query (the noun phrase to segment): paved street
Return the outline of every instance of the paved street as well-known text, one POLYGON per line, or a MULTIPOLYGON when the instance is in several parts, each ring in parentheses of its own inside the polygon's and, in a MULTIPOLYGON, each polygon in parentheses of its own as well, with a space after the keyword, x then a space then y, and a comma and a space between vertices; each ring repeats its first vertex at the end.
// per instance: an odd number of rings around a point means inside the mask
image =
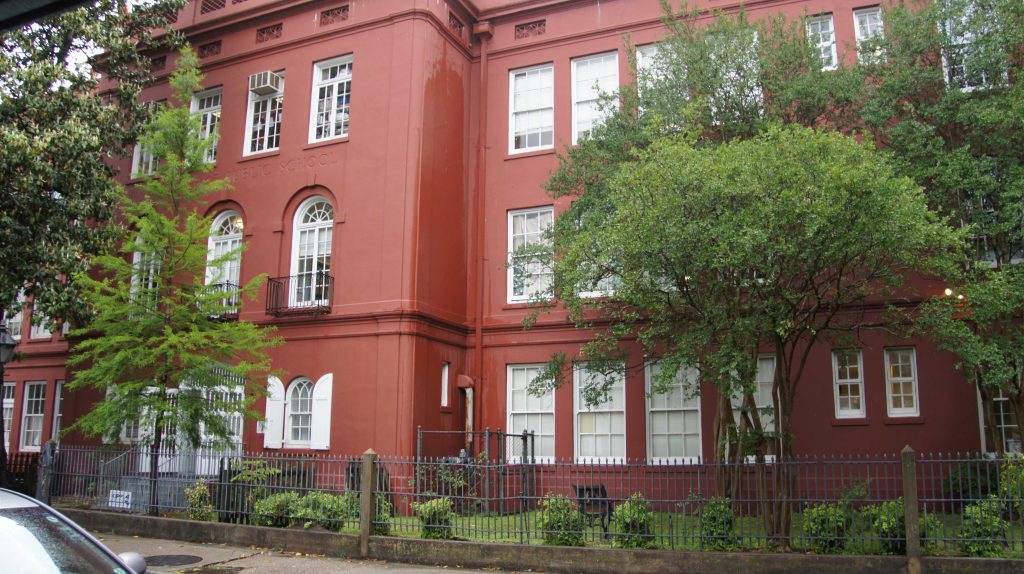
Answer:
POLYGON ((116 553, 131 551, 139 552, 146 558, 149 572, 160 573, 229 574, 285 573, 304 574, 355 573, 359 574, 383 572, 398 574, 422 574, 434 572, 459 572, 483 574, 484 571, 445 567, 432 567, 404 564, 375 560, 357 560, 281 552, 270 549, 233 547, 225 545, 188 543, 176 541, 94 533, 94 535, 116 553))

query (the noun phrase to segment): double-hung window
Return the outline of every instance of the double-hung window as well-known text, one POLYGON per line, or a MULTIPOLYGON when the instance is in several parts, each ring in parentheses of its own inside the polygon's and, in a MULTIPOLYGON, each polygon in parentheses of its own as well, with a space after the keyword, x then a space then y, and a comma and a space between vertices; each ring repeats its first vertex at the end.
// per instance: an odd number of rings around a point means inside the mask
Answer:
POLYGON ((679 369, 666 391, 651 394, 652 382, 660 372, 660 365, 654 364, 647 367, 646 371, 648 450, 648 459, 654 464, 672 464, 696 461, 701 454, 701 434, 699 396, 695 393, 698 382, 698 371, 692 367, 679 369))
POLYGON ((808 39, 818 55, 823 69, 828 70, 836 69, 838 63, 835 37, 833 15, 829 13, 808 18, 806 22, 806 27, 808 39))
MULTIPOLYGON (((263 74, 269 74, 277 78, 273 83, 267 82, 261 82, 259 91, 253 89, 249 90, 248 110, 246 128, 247 140, 244 150, 244 155, 248 155, 278 150, 280 145, 281 126, 285 85, 284 72, 267 72, 256 76, 264 77, 263 74)), ((250 85, 256 83, 250 78, 250 85)))
POLYGON ((140 178, 151 175, 155 172, 155 159, 152 153, 146 147, 141 144, 136 144, 133 151, 133 156, 131 174, 131 178, 140 178))
POLYGON ((862 354, 860 350, 839 350, 832 353, 835 407, 836 418, 857 418, 865 416, 863 367, 862 354))
POLYGON ((880 53, 874 50, 870 53, 867 52, 865 43, 882 38, 884 31, 881 6, 874 6, 853 11, 856 43, 858 51, 858 57, 862 63, 876 62, 880 57, 880 53))
POLYGON ((730 33, 718 33, 706 37, 708 56, 712 63, 710 80, 712 89, 708 96, 712 122, 720 124, 763 115, 764 94, 761 83, 760 60, 758 54, 759 39, 757 29, 738 29, 730 33))
MULTIPOLYGON (((762 426, 762 430, 766 432, 773 432, 775 427, 774 422, 772 392, 774 387, 775 369, 776 364, 774 355, 764 354, 757 357, 757 370, 755 376, 755 386, 753 390, 753 397, 756 409, 762 426)), ((734 419, 739 423, 743 408, 742 403, 743 397, 738 393, 732 397, 734 419)))
POLYGON ((625 448, 626 435, 625 416, 625 384, 623 372, 603 373, 589 370, 587 364, 582 363, 574 365, 575 448, 577 462, 621 462, 625 460, 626 453, 625 448), (609 392, 601 403, 594 405, 586 405, 586 389, 609 384, 609 392))
POLYGON ((534 150, 551 149, 553 145, 554 102, 553 97, 553 64, 510 71, 510 107, 509 154, 534 150))
POLYGON ((214 219, 208 243, 208 250, 206 276, 207 285, 217 286, 223 291, 231 295, 223 299, 222 304, 227 307, 234 307, 238 304, 237 293, 240 283, 240 270, 241 254, 240 250, 243 236, 243 220, 238 212, 231 210, 221 213, 214 219))
POLYGON ((15 392, 15 383, 11 382, 5 382, 2 386, 2 412, 4 427, 4 433, 3 438, 7 451, 10 452, 11 447, 10 438, 13 419, 15 392))
MULTIPOLYGON (((133 253, 133 272, 131 288, 131 302, 151 312, 154 311, 159 299, 159 284, 160 262, 156 254, 137 251, 133 253)), ((141 239, 136 243, 141 245, 141 239)))
POLYGON ((222 88, 217 87, 197 94, 192 98, 191 109, 192 113, 198 116, 200 120, 200 139, 211 139, 205 158, 208 163, 216 163, 219 129, 222 104, 222 88))
POLYGON ((914 348, 894 348, 885 350, 885 360, 888 416, 895 417, 916 416, 920 414, 915 352, 914 348))
POLYGON ((23 414, 21 428, 21 450, 28 451, 38 451, 42 443, 46 382, 28 382, 25 386, 25 395, 23 401, 23 414))
POLYGON ((548 207, 514 211, 509 212, 509 240, 508 303, 529 301, 533 297, 550 295, 552 274, 545 247, 550 247, 547 232, 553 222, 553 208, 548 207))
POLYGON ((62 428, 62 408, 64 396, 64 381, 58 380, 56 384, 55 398, 51 437, 54 440, 58 440, 60 432, 62 428))
POLYGON ((52 335, 50 328, 51 320, 47 315, 39 311, 34 308, 32 314, 32 323, 30 331, 30 339, 50 339, 52 335))
POLYGON ((308 448, 316 450, 328 450, 330 444, 333 374, 327 373, 315 382, 306 377, 297 377, 287 387, 276 377, 269 377, 266 404, 265 422, 261 426, 264 437, 264 447, 274 449, 283 448, 308 448))
POLYGON ((592 129, 602 122, 609 111, 600 108, 600 95, 614 92, 619 87, 618 68, 618 52, 611 52, 572 60, 572 75, 573 125, 572 144, 576 144, 582 139, 588 136, 592 129))
POLYGON ((24 300, 23 296, 19 294, 12 308, 6 311, 5 316, 5 320, 8 334, 17 341, 21 339, 22 326, 24 318, 24 300))
POLYGON ((942 26, 945 39, 943 50, 943 62, 947 83, 950 87, 964 91, 983 89, 1005 82, 1008 77, 1008 57, 994 40, 996 28, 1001 24, 995 19, 999 16, 987 0, 971 0, 966 2, 944 1, 942 5, 948 16, 942 26))
POLYGON ((531 381, 539 375, 544 366, 540 364, 530 365, 508 365, 507 379, 508 389, 507 405, 508 421, 508 451, 510 460, 517 461, 522 457, 522 441, 520 437, 524 431, 533 433, 533 456, 540 462, 553 462, 555 454, 555 424, 554 391, 550 390, 539 397, 530 395, 527 390, 531 381))
POLYGON ((313 382, 308 379, 300 379, 293 382, 288 389, 287 411, 288 413, 286 442, 293 446, 307 446, 310 440, 312 425, 312 398, 313 382))
POLYGON ((294 277, 290 294, 290 307, 306 307, 326 304, 329 298, 332 244, 333 234, 333 207, 324 197, 314 197, 303 203, 297 211, 294 223, 292 268, 294 277))
POLYGON ((309 142, 312 143, 342 137, 348 135, 353 62, 351 54, 314 64, 309 142))

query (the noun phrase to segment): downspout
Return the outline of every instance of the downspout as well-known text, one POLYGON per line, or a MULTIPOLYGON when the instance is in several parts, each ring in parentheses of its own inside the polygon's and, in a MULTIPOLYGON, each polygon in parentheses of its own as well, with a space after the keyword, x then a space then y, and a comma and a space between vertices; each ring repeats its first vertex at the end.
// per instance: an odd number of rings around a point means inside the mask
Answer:
MULTIPOLYGON (((473 25, 473 34, 479 38, 481 48, 478 113, 477 173, 476 190, 476 237, 477 267, 476 271, 477 287, 473 381, 474 390, 473 411, 468 417, 473 421, 473 430, 477 429, 477 413, 482 407, 483 347, 482 343, 485 293, 485 266, 486 254, 484 246, 485 236, 485 192, 486 170, 488 74, 488 47, 493 31, 492 24, 488 21, 482 21, 473 25)), ((473 435, 469 434, 467 443, 473 440, 473 435)), ((490 445, 483 445, 484 450, 490 445)))

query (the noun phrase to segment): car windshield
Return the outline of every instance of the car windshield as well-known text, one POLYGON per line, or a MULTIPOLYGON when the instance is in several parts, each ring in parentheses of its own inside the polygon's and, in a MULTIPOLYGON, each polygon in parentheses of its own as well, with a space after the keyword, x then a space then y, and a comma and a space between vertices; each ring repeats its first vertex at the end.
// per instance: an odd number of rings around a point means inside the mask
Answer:
POLYGON ((128 570, 118 564, 90 540, 59 518, 38 507, 0 509, 0 559, 6 566, 17 565, 17 572, 25 574, 76 573, 88 574, 102 572, 121 574, 131 574, 128 570))

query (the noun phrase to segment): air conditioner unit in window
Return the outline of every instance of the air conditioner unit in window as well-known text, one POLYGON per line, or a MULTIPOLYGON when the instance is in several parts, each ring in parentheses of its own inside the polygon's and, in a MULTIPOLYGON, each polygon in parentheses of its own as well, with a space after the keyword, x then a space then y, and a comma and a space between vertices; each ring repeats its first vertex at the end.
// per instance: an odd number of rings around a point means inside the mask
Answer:
POLYGON ((276 73, 269 71, 265 71, 250 76, 249 81, 249 88, 251 92, 260 95, 268 95, 276 93, 280 91, 281 77, 276 73))

